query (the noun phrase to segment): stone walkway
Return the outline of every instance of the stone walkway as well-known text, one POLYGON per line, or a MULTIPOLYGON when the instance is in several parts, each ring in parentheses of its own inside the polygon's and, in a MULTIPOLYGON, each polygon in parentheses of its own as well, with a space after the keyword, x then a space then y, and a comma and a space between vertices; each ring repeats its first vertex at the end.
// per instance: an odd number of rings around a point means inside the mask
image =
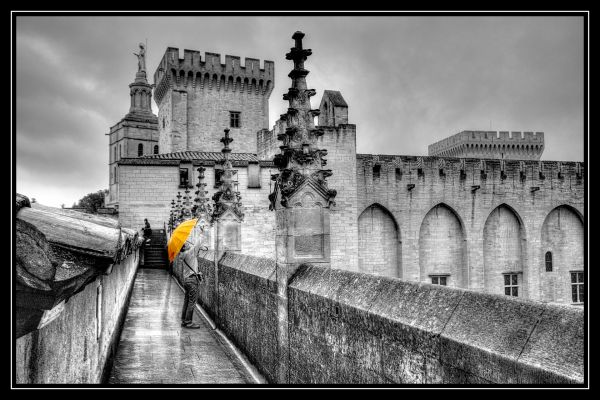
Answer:
POLYGON ((180 316, 183 303, 184 293, 167 271, 155 269, 139 269, 134 285, 130 303, 114 362, 109 384, 237 384, 254 383, 250 375, 239 360, 196 310, 193 321, 202 325, 201 329, 187 329, 180 326, 180 316))

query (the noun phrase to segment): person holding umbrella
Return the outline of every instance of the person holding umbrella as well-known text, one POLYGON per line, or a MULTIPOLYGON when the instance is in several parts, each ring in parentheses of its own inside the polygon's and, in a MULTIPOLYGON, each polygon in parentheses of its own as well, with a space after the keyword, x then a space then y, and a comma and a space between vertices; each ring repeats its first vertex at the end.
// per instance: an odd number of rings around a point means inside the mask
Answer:
POLYGON ((198 244, 194 245, 188 238, 195 227, 198 226, 202 235, 204 228, 205 220, 197 218, 182 222, 173 232, 169 240, 168 247, 168 252, 169 260, 173 262, 178 253, 182 253, 181 261, 183 262, 183 283, 185 294, 181 317, 181 326, 191 329, 197 329, 202 326, 193 322, 193 312, 198 298, 199 290, 199 284, 202 280, 202 274, 198 271, 197 254, 199 250, 207 250, 207 246, 202 246, 199 239, 198 244))
POLYGON ((193 322, 193 314, 199 293, 199 284, 202 280, 202 276, 198 269, 196 246, 193 246, 186 242, 182 248, 183 256, 182 262, 184 263, 183 274, 183 281, 185 292, 184 300, 181 317, 182 321, 181 326, 191 329, 197 329, 202 326, 193 322))

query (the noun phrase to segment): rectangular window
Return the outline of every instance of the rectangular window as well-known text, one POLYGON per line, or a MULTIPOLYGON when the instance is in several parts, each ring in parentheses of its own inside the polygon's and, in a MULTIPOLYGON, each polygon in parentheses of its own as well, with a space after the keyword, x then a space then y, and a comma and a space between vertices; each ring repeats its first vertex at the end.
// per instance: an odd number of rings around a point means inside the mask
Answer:
POLYGON ((373 166, 373 179, 379 179, 380 177, 381 167, 382 166, 377 164, 373 166))
POLYGON ((505 295, 511 296, 518 297, 518 292, 519 288, 518 281, 518 274, 504 274, 504 281, 505 295))
POLYGON ((188 169, 186 168, 180 168, 179 173, 180 180, 179 185, 181 187, 187 187, 189 186, 189 182, 188 169))
POLYGON ((241 126, 240 121, 240 112, 230 112, 230 127, 234 128, 238 128, 241 126))
POLYGON ((431 276, 432 284, 447 286, 447 277, 445 276, 431 276))
POLYGON ((584 303, 585 299, 584 294, 584 272, 571 272, 572 299, 572 303, 584 303))
POLYGON ((395 177, 397 181, 401 180, 402 178, 402 173, 400 168, 395 168, 395 177))

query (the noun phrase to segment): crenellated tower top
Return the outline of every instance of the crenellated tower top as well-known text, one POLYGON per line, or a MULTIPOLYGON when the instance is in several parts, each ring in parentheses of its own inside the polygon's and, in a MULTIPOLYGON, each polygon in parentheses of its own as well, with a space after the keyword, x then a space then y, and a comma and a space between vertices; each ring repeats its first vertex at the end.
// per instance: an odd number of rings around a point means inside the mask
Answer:
POLYGON ((268 94, 272 91, 274 79, 274 62, 265 60, 263 68, 260 68, 260 60, 253 58, 245 58, 243 66, 241 62, 241 58, 237 56, 225 55, 225 63, 221 64, 221 55, 217 53, 205 52, 203 60, 199 51, 184 49, 184 59, 179 59, 179 48, 168 47, 154 74, 154 82, 156 87, 155 94, 156 102, 160 104, 164 95, 169 88, 203 87, 213 90, 226 90, 245 91, 261 95, 268 94))

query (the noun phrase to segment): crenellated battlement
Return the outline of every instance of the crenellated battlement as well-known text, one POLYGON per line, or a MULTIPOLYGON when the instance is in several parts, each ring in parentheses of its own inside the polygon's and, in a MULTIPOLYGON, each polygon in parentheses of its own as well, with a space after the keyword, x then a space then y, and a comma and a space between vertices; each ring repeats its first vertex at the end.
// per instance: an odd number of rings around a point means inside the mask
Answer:
POLYGON ((496 131, 463 131, 428 146, 428 152, 430 156, 442 156, 465 157, 534 160, 539 160, 544 149, 544 132, 496 131))
POLYGON ((389 174, 395 175, 397 179, 406 179, 411 175, 413 180, 422 177, 441 177, 454 176, 460 179, 472 181, 513 181, 528 182, 534 186, 533 182, 541 182, 547 179, 557 179, 577 182, 585 180, 585 166, 584 162, 558 161, 510 160, 427 156, 389 155, 357 154, 357 167, 371 171, 375 167, 380 175, 389 174))
POLYGON ((172 87, 181 90, 196 88, 215 90, 235 91, 253 93, 259 95, 269 95, 273 88, 274 76, 274 62, 265 60, 261 69, 259 59, 245 57, 243 66, 239 56, 225 55, 225 62, 221 63, 221 55, 217 53, 205 52, 203 60, 199 51, 184 49, 184 57, 179 59, 179 48, 168 47, 154 74, 155 90, 155 98, 159 104, 167 90, 172 87))

